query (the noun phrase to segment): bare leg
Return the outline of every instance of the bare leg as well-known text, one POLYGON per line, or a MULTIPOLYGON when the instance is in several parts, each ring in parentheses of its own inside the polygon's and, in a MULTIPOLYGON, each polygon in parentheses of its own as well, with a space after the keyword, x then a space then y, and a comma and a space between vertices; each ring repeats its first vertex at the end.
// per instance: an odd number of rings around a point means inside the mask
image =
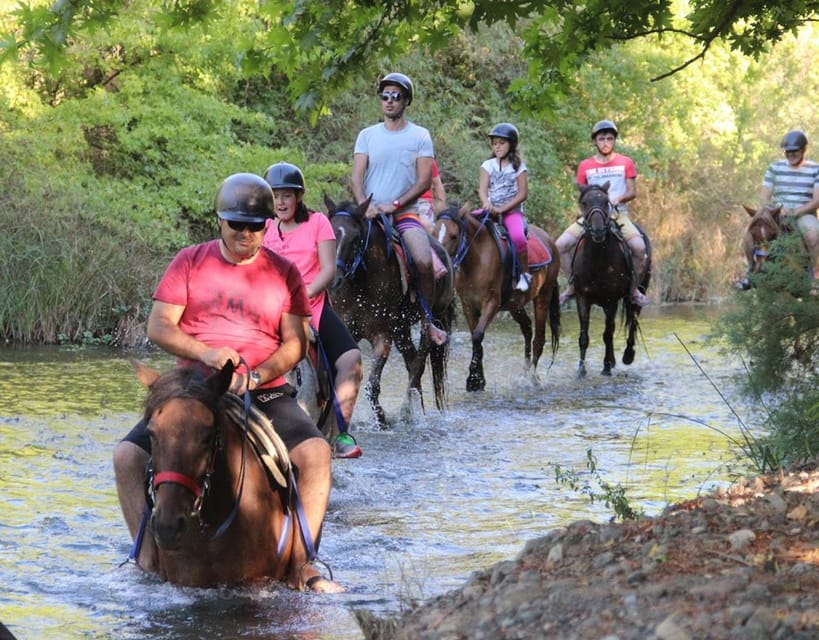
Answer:
MULTIPOLYGON (((146 508, 145 495, 145 468, 150 455, 140 447, 128 441, 122 441, 115 447, 113 457, 116 485, 121 508, 132 539, 136 537, 146 508)), ((137 564, 147 571, 157 571, 158 567, 156 546, 152 535, 148 532, 143 538, 137 564)))
POLYGON ((638 284, 644 279, 647 260, 646 247, 643 239, 640 235, 636 235, 628 240, 628 244, 631 250, 633 258, 635 274, 635 282, 633 282, 631 293, 632 301, 639 306, 644 306, 648 304, 648 300, 644 294, 638 289, 638 284))
POLYGON ((572 277, 571 266, 575 246, 577 243, 577 238, 569 232, 565 232, 557 239, 556 243, 560 256, 560 267, 561 271, 568 280, 568 285, 561 295, 560 300, 562 305, 574 296, 574 288, 571 282, 571 275, 572 277))
MULTIPOLYGON (((298 483, 302 504, 312 539, 315 543, 320 533, 329 498, 331 483, 331 452, 329 444, 322 438, 311 438, 299 444, 289 452, 292 463, 299 469, 298 483)), ((309 585, 312 590, 327 593, 336 593, 344 591, 343 587, 335 582, 322 577, 319 568, 311 564, 307 564, 307 552, 300 535, 295 545, 291 562, 290 585, 294 588, 303 589, 312 578, 320 578, 309 585)))
POLYGON ((335 381, 336 396, 339 402, 341 413, 347 425, 351 423, 352 417, 363 375, 361 351, 357 349, 351 349, 340 356, 335 363, 336 372, 335 381))
MULTIPOLYGON (((402 235, 412 258, 416 272, 418 291, 428 305, 432 306, 435 294, 435 285, 429 236, 423 229, 414 227, 403 230, 402 235)), ((447 338, 446 332, 436 327, 425 318, 422 323, 427 329, 430 339, 436 344, 440 345, 445 343, 447 338)))

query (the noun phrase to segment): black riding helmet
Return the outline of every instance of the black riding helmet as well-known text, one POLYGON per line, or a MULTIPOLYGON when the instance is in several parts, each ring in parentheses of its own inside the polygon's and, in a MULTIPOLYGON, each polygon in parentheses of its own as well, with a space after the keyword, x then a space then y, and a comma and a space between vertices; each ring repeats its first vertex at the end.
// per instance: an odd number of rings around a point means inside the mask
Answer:
POLYGON ((798 129, 789 131, 782 139, 781 146, 784 151, 796 151, 800 150, 808 144, 808 140, 804 132, 798 129))
POLYGON ((489 134, 489 138, 497 137, 505 139, 509 141, 513 147, 516 147, 519 139, 519 133, 517 128, 513 125, 509 123, 500 123, 495 125, 489 134))
POLYGON ((272 189, 291 189, 301 191, 305 191, 305 182, 303 174, 297 166, 286 162, 280 162, 270 166, 265 172, 264 178, 272 189))
POLYGON ((224 220, 252 223, 263 223, 269 218, 275 217, 272 189, 262 177, 249 173, 238 173, 230 176, 221 184, 215 198, 214 207, 218 216, 224 220))
POLYGON ((601 120, 594 125, 592 129, 591 136, 592 142, 599 133, 608 131, 614 134, 615 138, 618 136, 618 130, 614 122, 610 120, 601 120))
POLYGON ((381 94, 385 86, 389 84, 400 86, 404 91, 407 106, 409 106, 412 102, 414 94, 413 84, 409 77, 401 73, 393 72, 384 76, 379 83, 378 88, 378 94, 381 94))

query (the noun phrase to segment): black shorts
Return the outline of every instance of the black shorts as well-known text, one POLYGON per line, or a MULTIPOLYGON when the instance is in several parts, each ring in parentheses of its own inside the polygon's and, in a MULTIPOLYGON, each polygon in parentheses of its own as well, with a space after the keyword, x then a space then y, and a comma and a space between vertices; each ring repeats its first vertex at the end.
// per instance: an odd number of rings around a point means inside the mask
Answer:
MULTIPOLYGON (((302 409, 295 400, 293 387, 288 384, 269 389, 263 389, 252 392, 254 405, 262 411, 272 422, 275 430, 282 440, 289 451, 308 439, 315 437, 323 438, 322 433, 302 409)), ((138 446, 150 454, 151 450, 150 439, 146 430, 144 420, 140 420, 137 424, 123 439, 138 446)))
POLYGON ((336 374, 335 363, 339 357, 348 351, 359 348, 347 327, 329 303, 325 302, 318 329, 319 338, 327 356, 334 378, 336 374))

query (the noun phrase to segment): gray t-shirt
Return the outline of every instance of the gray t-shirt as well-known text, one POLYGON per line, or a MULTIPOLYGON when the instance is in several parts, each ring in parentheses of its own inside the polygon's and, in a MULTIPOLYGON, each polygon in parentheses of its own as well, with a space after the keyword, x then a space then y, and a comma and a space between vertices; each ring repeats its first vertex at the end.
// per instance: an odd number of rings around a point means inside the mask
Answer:
MULTIPOLYGON (((373 195, 372 204, 391 203, 407 191, 417 181, 417 171, 416 160, 420 157, 434 157, 433 144, 428 130, 411 122, 407 122, 406 126, 399 131, 390 131, 381 123, 363 129, 359 134, 355 144, 354 153, 368 155, 368 164, 364 180, 364 192, 366 196, 373 195)), ((416 202, 406 204, 403 210, 415 210, 416 202)))

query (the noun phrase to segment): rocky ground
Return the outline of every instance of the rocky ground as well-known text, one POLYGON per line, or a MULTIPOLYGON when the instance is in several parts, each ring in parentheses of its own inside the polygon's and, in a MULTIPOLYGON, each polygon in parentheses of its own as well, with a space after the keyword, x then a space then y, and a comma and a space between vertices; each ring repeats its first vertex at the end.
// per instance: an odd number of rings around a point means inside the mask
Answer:
POLYGON ((814 462, 790 473, 741 481, 726 491, 670 507, 658 516, 617 524, 579 521, 528 543, 517 559, 474 573, 462 588, 437 598, 396 618, 378 618, 365 611, 355 612, 366 637, 371 640, 437 640, 558 639, 562 640, 819 639, 819 473, 814 462))

